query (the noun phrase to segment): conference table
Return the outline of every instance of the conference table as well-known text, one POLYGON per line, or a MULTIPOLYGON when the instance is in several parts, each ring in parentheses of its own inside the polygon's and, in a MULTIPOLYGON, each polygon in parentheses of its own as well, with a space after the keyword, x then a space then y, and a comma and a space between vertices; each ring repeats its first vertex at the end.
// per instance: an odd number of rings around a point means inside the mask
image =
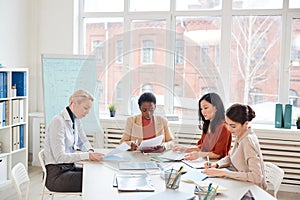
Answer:
MULTIPOLYGON (((165 191, 166 191, 165 182, 161 176, 162 172, 171 167, 176 169, 183 165, 186 172, 189 173, 190 167, 181 162, 161 163, 164 169, 140 170, 119 170, 118 166, 119 160, 109 160, 111 161, 91 162, 91 161, 83 163, 83 181, 82 200, 89 200, 101 199, 110 200, 133 200, 154 199, 158 199, 156 195, 165 191), (154 192, 119 192, 117 187, 113 187, 115 174, 120 172, 133 173, 147 173, 155 190, 154 192)), ((216 195, 216 200, 238 200, 249 190, 252 192, 253 196, 256 200, 274 200, 275 198, 255 184, 248 182, 244 182, 226 178, 217 178, 208 178, 204 181, 210 181, 226 189, 225 191, 216 195)), ((141 162, 150 161, 152 155, 145 155, 138 151, 128 151, 120 154, 126 159, 126 162, 141 162)), ((179 187, 176 191, 190 194, 191 200, 194 195, 194 191, 195 185, 181 181, 179 187)), ((108 149, 99 149, 96 151, 100 152, 107 153, 108 149)), ((181 199, 177 198, 173 195, 172 199, 181 199)), ((198 172, 202 172, 200 168, 198 172)))

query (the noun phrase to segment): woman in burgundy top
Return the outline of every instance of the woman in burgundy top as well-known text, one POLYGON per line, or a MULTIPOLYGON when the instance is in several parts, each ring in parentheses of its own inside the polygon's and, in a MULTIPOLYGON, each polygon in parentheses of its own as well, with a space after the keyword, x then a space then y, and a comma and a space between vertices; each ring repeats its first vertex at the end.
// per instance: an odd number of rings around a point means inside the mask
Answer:
POLYGON ((225 111, 223 103, 219 95, 215 93, 208 93, 203 96, 199 101, 199 120, 203 122, 203 126, 202 135, 196 146, 190 147, 177 146, 173 147, 173 151, 179 151, 187 153, 184 159, 188 160, 192 160, 196 159, 200 157, 204 157, 208 156, 211 158, 218 159, 227 156, 231 146, 231 135, 225 123, 225 111))

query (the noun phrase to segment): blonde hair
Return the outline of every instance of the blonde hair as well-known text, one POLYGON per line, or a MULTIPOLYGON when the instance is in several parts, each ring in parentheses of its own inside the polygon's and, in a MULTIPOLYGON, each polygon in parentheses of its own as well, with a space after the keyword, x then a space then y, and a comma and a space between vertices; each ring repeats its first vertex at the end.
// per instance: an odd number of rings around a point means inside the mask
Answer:
POLYGON ((79 104, 85 100, 87 100, 87 99, 92 101, 92 102, 94 101, 94 97, 87 91, 81 89, 76 91, 70 96, 69 100, 69 104, 70 104, 75 102, 79 104))

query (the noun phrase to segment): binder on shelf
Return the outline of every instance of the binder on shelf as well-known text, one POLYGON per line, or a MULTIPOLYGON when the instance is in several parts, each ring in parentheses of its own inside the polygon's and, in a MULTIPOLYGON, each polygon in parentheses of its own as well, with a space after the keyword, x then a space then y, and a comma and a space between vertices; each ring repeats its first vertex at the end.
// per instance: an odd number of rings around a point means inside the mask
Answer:
POLYGON ((19 121, 20 123, 24 122, 24 99, 20 99, 19 102, 19 121))
POLYGON ((283 126, 283 108, 282 104, 278 104, 280 103, 276 104, 275 111, 275 128, 282 128, 283 126))
POLYGON ((9 118, 10 120, 9 115, 9 101, 6 101, 5 108, 5 114, 6 126, 10 125, 10 121, 9 118))
POLYGON ((1 115, 2 113, 2 126, 6 126, 6 107, 7 101, 3 101, 5 102, 2 102, 3 109, 1 115))
POLYGON ((3 117, 2 113, 3 113, 4 106, 3 102, 0 102, 0 127, 1 127, 5 126, 3 124, 3 117))
POLYGON ((17 137, 16 142, 16 148, 17 150, 20 149, 20 131, 19 126, 17 126, 15 127, 16 133, 16 139, 17 137))
POLYGON ((24 148, 24 129, 23 125, 20 125, 19 128, 19 146, 21 148, 19 149, 24 148))
POLYGON ((26 80, 26 72, 13 72, 12 75, 12 86, 14 86, 15 84, 17 92, 17 96, 24 96, 28 95, 26 93, 27 88, 26 90, 27 85, 26 80))
POLYGON ((0 72, 0 98, 4 98, 4 72, 0 72))
POLYGON ((12 103, 12 124, 20 123, 19 122, 19 100, 13 100, 12 103))
POLYGON ((291 104, 287 104, 285 105, 284 114, 284 121, 283 119, 284 124, 283 122, 284 126, 283 127, 287 129, 290 129, 291 127, 292 110, 292 106, 291 104))
POLYGON ((17 139, 18 141, 16 127, 12 127, 12 151, 18 150, 17 149, 17 139))
POLYGON ((7 74, 5 71, 3 74, 3 98, 7 98, 7 90, 8 92, 7 87, 7 74))

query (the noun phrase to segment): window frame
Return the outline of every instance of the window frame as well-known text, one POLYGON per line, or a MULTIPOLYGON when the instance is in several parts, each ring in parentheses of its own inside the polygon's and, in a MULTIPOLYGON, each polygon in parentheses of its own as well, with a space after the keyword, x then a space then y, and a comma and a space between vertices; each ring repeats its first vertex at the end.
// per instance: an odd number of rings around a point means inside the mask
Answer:
MULTIPOLYGON (((283 0, 283 4, 282 9, 270 9, 248 10, 244 10, 240 9, 236 10, 232 10, 232 0, 222 0, 222 8, 218 10, 180 11, 176 11, 176 1, 170 1, 170 11, 140 12, 132 12, 128 11, 130 0, 124 0, 124 12, 107 12, 103 13, 97 12, 83 12, 83 0, 79 0, 79 30, 78 45, 79 53, 84 54, 83 50, 85 45, 84 38, 84 18, 107 17, 119 17, 124 18, 124 31, 130 30, 130 22, 134 20, 145 19, 149 19, 153 20, 158 19, 166 20, 167 29, 174 30, 176 29, 175 24, 177 16, 193 16, 197 17, 202 16, 221 16, 221 41, 219 49, 220 63, 220 72, 225 92, 222 97, 226 107, 230 106, 230 80, 231 72, 230 65, 230 53, 231 41, 223 38, 231 38, 231 26, 232 16, 255 15, 277 15, 282 17, 281 37, 280 42, 282 46, 280 55, 279 78, 278 99, 281 104, 289 103, 289 75, 291 40, 291 21, 295 16, 300 18, 299 13, 300 9, 292 9, 288 8, 289 0, 283 0)), ((166 91, 164 103, 167 111, 173 110, 174 106, 174 98, 171 92, 166 91)), ((166 49, 175 52, 176 50, 176 45, 170 41, 175 41, 175 35, 169 34, 166 49)), ((123 45, 123 52, 126 52, 130 46, 130 38, 124 38, 123 45)), ((171 76, 166 76, 166 83, 171 89, 174 85, 173 84, 174 81, 171 76)), ((175 59, 170 58, 166 58, 166 65, 171 66, 176 66, 175 59)), ((123 66, 130 66, 130 59, 124 55, 123 62, 123 66)), ((128 112, 121 113, 125 115, 131 114, 128 112)), ((127 87, 125 83, 123 87, 127 87)), ((123 107, 126 103, 125 101, 123 107)))

